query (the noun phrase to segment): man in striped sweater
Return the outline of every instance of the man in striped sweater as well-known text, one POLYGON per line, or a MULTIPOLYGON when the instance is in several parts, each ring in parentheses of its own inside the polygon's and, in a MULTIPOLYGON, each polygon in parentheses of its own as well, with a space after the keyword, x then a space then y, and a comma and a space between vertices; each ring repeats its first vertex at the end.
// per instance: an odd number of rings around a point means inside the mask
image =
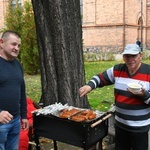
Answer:
POLYGON ((124 63, 116 65, 103 72, 96 75, 89 81, 87 85, 85 85, 79 89, 80 95, 81 97, 85 95, 91 91, 96 88, 114 84, 114 88, 115 106, 116 110, 115 115, 115 140, 116 150, 148 150, 148 133, 150 125, 150 65, 142 63, 142 55, 140 47, 136 44, 127 44, 122 54, 123 56, 124 63), (127 84, 132 82, 133 83, 139 83, 142 85, 142 89, 140 91, 136 92, 129 90, 127 84))

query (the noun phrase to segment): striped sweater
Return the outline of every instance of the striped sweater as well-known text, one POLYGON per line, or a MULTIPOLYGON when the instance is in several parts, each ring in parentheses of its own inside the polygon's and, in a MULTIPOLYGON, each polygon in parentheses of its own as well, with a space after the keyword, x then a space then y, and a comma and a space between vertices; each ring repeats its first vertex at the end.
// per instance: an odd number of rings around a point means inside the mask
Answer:
POLYGON ((135 74, 131 75, 128 72, 128 70, 126 64, 119 64, 93 77, 88 83, 89 86, 93 89, 100 87, 101 87, 114 84, 114 93, 116 110, 115 115, 115 124, 120 127, 126 130, 134 132, 144 132, 149 130, 150 122, 150 65, 142 63, 141 67, 138 70, 135 74), (144 96, 137 96, 132 94, 131 92, 127 91, 127 84, 131 82, 136 83, 141 83, 145 89, 146 90, 144 96))

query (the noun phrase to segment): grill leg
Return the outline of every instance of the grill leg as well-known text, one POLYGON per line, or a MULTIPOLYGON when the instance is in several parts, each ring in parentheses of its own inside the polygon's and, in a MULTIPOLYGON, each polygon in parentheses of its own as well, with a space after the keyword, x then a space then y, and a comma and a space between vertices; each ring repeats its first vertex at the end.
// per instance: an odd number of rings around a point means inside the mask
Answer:
POLYGON ((36 146, 36 150, 40 150, 40 147, 39 138, 35 133, 34 141, 35 139, 36 146))
POLYGON ((99 150, 102 150, 102 140, 100 140, 97 144, 97 148, 95 149, 99 150))
POLYGON ((53 140, 54 146, 54 150, 57 150, 57 141, 53 140))
POLYGON ((103 150, 102 147, 102 140, 100 140, 100 141, 95 144, 97 145, 95 145, 89 149, 85 148, 83 149, 86 150, 103 150))

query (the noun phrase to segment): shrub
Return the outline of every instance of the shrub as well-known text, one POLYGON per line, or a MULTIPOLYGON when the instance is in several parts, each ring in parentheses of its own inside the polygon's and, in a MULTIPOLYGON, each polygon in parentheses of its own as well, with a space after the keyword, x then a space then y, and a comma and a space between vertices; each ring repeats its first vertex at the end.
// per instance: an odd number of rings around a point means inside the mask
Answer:
POLYGON ((22 44, 20 54, 18 57, 18 58, 22 64, 25 73, 30 74, 36 74, 38 73, 40 69, 39 64, 39 55, 37 46, 36 31, 34 19, 34 16, 32 6, 30 2, 25 2, 23 7, 20 7, 16 0, 16 5, 12 10, 11 4, 8 6, 8 10, 6 15, 5 18, 5 22, 6 28, 2 29, 2 31, 9 30, 13 30, 17 32, 21 35, 22 40, 22 44))

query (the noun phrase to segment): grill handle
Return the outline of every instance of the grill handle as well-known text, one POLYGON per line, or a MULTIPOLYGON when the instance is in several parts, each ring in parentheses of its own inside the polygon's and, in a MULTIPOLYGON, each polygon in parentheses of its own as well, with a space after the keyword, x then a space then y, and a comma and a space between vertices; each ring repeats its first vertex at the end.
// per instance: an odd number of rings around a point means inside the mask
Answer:
POLYGON ((91 128, 92 128, 99 124, 103 121, 110 117, 111 117, 112 114, 109 114, 107 115, 101 119, 92 124, 91 123, 91 128))

